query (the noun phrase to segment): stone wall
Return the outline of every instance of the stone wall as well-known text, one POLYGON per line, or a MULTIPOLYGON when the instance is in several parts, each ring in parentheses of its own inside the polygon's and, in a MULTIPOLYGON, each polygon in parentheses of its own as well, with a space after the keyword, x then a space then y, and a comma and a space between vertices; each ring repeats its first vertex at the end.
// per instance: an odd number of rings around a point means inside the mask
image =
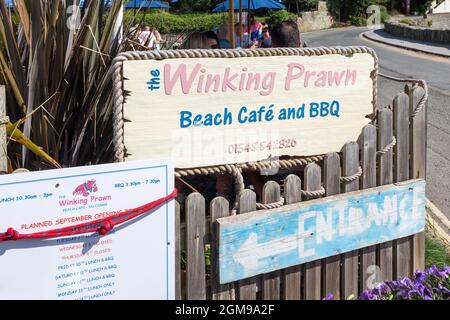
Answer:
POLYGON ((450 13, 438 13, 434 14, 429 14, 427 15, 427 19, 432 21, 432 27, 435 28, 441 28, 450 29, 450 13))
POLYGON ((325 1, 319 1, 318 6, 318 11, 302 12, 297 21, 301 33, 302 32, 306 32, 318 30, 327 29, 331 27, 333 23, 333 18, 329 15, 325 1))
POLYGON ((395 36, 417 40, 438 43, 446 44, 450 43, 450 29, 444 29, 432 28, 416 26, 411 26, 404 24, 402 24, 397 21, 389 21, 384 23, 384 30, 389 33, 395 36))

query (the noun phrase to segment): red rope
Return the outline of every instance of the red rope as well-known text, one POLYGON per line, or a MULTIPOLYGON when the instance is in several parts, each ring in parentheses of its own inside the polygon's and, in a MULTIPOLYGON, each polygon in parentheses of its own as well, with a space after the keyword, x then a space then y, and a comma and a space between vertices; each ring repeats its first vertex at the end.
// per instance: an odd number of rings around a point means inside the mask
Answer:
POLYGON ((177 193, 177 189, 174 189, 171 194, 136 208, 127 210, 113 217, 108 217, 71 226, 54 229, 42 232, 38 232, 29 234, 21 234, 13 228, 8 228, 5 233, 0 233, 0 241, 6 241, 10 240, 48 238, 76 235, 94 232, 98 232, 100 235, 104 235, 111 231, 115 226, 121 224, 147 212, 152 209, 176 197, 177 193))

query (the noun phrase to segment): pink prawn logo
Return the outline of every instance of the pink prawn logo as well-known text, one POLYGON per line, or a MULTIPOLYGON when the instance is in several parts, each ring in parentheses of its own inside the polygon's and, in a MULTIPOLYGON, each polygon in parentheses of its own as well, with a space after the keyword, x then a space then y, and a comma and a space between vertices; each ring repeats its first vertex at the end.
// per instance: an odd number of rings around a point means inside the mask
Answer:
POLYGON ((85 197, 89 196, 91 192, 95 192, 94 193, 98 191, 98 189, 96 185, 96 180, 89 180, 84 183, 80 185, 73 191, 73 195, 82 195, 85 197))

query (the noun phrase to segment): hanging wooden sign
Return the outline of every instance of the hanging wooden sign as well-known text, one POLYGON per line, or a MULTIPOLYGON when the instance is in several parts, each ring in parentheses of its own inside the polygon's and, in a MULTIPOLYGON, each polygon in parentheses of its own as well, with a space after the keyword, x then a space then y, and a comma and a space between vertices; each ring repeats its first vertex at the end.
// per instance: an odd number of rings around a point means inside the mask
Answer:
POLYGON ((157 156, 170 156, 177 168, 189 168, 263 160, 269 157, 288 155, 292 156, 321 154, 339 150, 346 141, 357 139, 362 127, 369 122, 367 115, 373 112, 374 96, 376 81, 376 57, 372 49, 348 48, 240 50, 200 50, 134 53, 121 56, 116 68, 122 68, 123 78, 116 78, 116 120, 116 160, 134 160, 157 156))
POLYGON ((425 180, 410 180, 403 182, 319 199, 285 206, 277 209, 263 210, 218 219, 219 239, 219 247, 220 283, 226 283, 312 261, 415 234, 424 230, 425 222, 425 180))

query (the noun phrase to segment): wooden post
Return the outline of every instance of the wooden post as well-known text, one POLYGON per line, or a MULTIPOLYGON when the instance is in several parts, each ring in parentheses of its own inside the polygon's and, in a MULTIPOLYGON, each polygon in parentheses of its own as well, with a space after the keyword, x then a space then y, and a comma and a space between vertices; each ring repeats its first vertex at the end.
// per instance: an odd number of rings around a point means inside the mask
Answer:
POLYGON ((230 300, 231 298, 230 284, 225 284, 221 285, 219 282, 219 269, 218 240, 217 223, 214 222, 219 218, 225 217, 230 215, 229 204, 225 198, 221 197, 215 197, 210 204, 211 220, 212 241, 211 242, 211 260, 212 264, 211 269, 211 278, 212 300, 230 300))
POLYGON ((6 116, 6 99, 5 86, 0 86, 0 174, 7 173, 7 151, 6 128, 6 123, 8 119, 6 116))
MULTIPOLYGON (((305 298, 308 300, 321 300, 321 260, 316 260, 305 264, 305 298)), ((305 167, 304 176, 304 190, 309 191, 315 191, 320 189, 321 185, 321 168, 315 163, 310 163, 305 167)))
MULTIPOLYGON (((263 300, 280 300, 280 281, 281 271, 275 271, 263 275, 263 300)), ((278 202, 280 199, 280 188, 279 184, 274 181, 269 181, 263 185, 262 199, 262 203, 266 204, 271 203, 278 202)))
POLYGON ((247 35, 248 33, 247 42, 247 47, 250 42, 251 37, 250 28, 251 30, 250 21, 250 11, 251 1, 249 0, 247 2, 248 5, 247 10, 247 35))
MULTIPOLYGON (((252 277, 238 281, 238 288, 239 300, 256 300, 256 281, 257 277, 252 277)), ((256 194, 251 190, 246 189, 241 193, 239 200, 239 214, 245 213, 253 211, 256 211, 256 194)))
POLYGON ((234 0, 229 0, 229 23, 230 41, 230 48, 233 49, 235 48, 235 41, 234 22, 234 0))
MULTIPOLYGON (((358 250, 353 250, 355 251, 348 252, 343 255, 342 264, 342 273, 341 277, 343 284, 343 298, 345 299, 352 294, 356 296, 358 295, 358 250)), ((359 164, 359 145, 355 142, 347 142, 342 149, 343 155, 343 176, 350 176, 358 172, 359 164)), ((342 189, 344 193, 359 190, 359 178, 351 182, 344 183, 342 189)))
MULTIPOLYGON (((427 106, 425 106, 423 110, 416 115, 411 121, 410 126, 410 179, 419 178, 426 179, 426 158, 427 136, 427 106)), ((424 258, 425 243, 424 232, 414 235, 413 246, 413 272, 418 269, 423 270, 425 266, 425 256, 424 258)), ((417 86, 410 90, 409 94, 410 100, 410 114, 412 115, 418 103, 425 93, 422 87, 417 86)))
MULTIPOLYGON (((331 293, 336 300, 340 299, 340 259, 340 255, 336 255, 324 259, 322 268, 323 270, 323 289, 324 295, 331 293)), ((340 186, 341 170, 339 154, 335 153, 329 153, 325 156, 324 163, 324 183, 327 196, 335 195, 340 193, 340 186)))
POLYGON ((239 30, 238 30, 240 42, 239 45, 242 49, 243 43, 243 30, 242 13, 242 0, 239 0, 239 30))
MULTIPOLYGON (((377 135, 376 126, 369 124, 364 127, 361 135, 359 141, 361 153, 361 163, 363 172, 360 183, 361 189, 376 187, 376 162, 377 140, 377 135)), ((360 292, 369 288, 369 284, 367 282, 369 277, 377 270, 370 270, 369 267, 376 265, 376 253, 377 245, 372 246, 361 249, 361 261, 360 284, 360 292)), ((375 285, 376 278, 370 285, 375 285)))
MULTIPOLYGON (((301 269, 302 269, 301 265, 297 265, 283 270, 283 299, 288 300, 299 300, 302 298, 301 289, 301 280, 302 274, 301 269)), ((301 180, 296 174, 290 174, 285 180, 285 188, 284 192, 285 200, 286 205, 301 202, 301 180)))
MULTIPOLYGON (((393 118, 392 111, 386 108, 379 110, 378 119, 379 123, 378 132, 378 150, 381 150, 391 143, 393 136, 393 118)), ((379 244, 378 260, 378 264, 381 270, 381 280, 384 281, 393 279, 393 242, 391 241, 379 244)), ((393 181, 393 164, 392 149, 387 152, 379 156, 379 160, 378 185, 380 186, 392 183, 393 181)))
POLYGON ((205 234, 205 199, 200 193, 191 193, 186 200, 186 235, 187 257, 187 273, 186 298, 189 300, 206 300, 205 268, 204 240, 205 234))
POLYGON ((175 300, 182 300, 181 287, 181 238, 180 217, 180 204, 175 200, 175 300))
MULTIPOLYGON (((394 182, 401 182, 409 179, 409 99, 408 95, 404 93, 400 93, 394 98, 393 103, 394 127, 394 135, 396 136, 397 142, 394 148, 394 182)), ((412 256, 411 252, 412 242, 412 237, 405 237, 394 241, 394 278, 403 277, 412 275, 412 256)))

